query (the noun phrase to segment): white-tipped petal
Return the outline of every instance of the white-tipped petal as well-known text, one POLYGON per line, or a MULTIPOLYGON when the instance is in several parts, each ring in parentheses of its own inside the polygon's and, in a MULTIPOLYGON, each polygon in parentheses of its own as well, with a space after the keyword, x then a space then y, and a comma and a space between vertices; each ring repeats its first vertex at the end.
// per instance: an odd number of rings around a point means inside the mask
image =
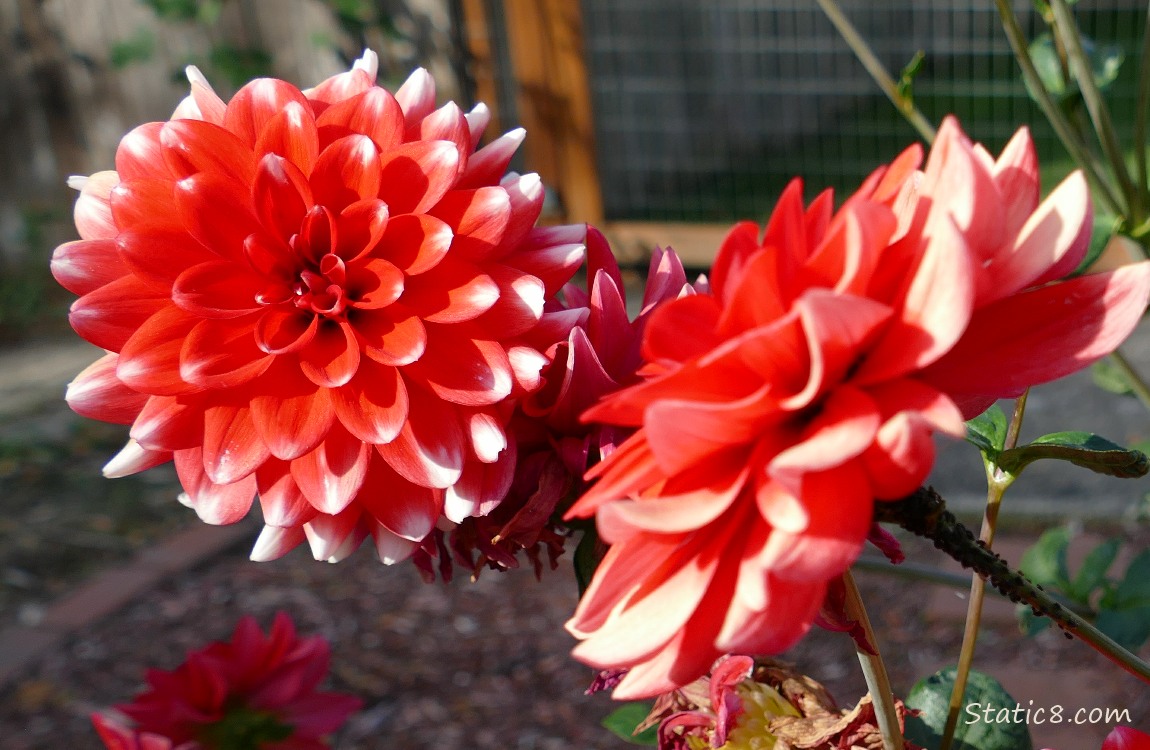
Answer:
POLYGON ((285 528, 265 525, 254 545, 250 555, 251 560, 257 562, 271 561, 281 557, 304 541, 305 535, 301 527, 289 527, 285 528))
POLYGON ((185 69, 185 74, 189 82, 189 84, 193 86, 197 84, 201 85, 214 94, 214 90, 206 77, 198 67, 194 65, 188 65, 185 69))
POLYGON ((364 72, 368 75, 373 83, 376 79, 378 74, 379 60, 377 53, 370 49, 365 49, 361 57, 354 62, 352 68, 354 70, 360 70, 364 72))
POLYGON ((377 524, 372 534, 379 559, 386 565, 391 565, 409 558, 419 546, 416 542, 406 539, 395 534, 382 525, 377 524))
POLYGON ((83 190, 84 187, 89 179, 87 175, 70 175, 66 181, 67 186, 72 189, 79 191, 83 190))
POLYGON ((153 451, 143 448, 135 439, 130 439, 121 451, 108 462, 103 468, 103 475, 107 478, 118 478, 134 474, 163 463, 171 459, 171 453, 153 451))

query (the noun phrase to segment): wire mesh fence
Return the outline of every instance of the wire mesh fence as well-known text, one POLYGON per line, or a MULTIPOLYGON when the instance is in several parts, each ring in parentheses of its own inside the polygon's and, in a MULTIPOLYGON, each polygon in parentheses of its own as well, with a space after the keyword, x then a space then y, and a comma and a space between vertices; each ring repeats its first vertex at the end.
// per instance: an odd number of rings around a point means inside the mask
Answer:
MULTIPOLYGON (((791 176, 803 175, 810 190, 830 186, 847 190, 917 137, 879 90, 813 0, 582 0, 585 50, 593 105, 597 156, 604 202, 610 219, 704 221, 763 216, 791 176)), ((936 124, 946 113, 958 114, 970 136, 998 150, 1020 124, 1031 124, 1042 158, 1066 161, 1063 152, 1025 91, 992 1, 981 0, 843 0, 841 6, 895 77, 920 49, 926 55, 913 84, 914 100, 936 124)), ((1140 0, 1084 0, 1075 7, 1082 29, 1100 44, 1120 44, 1127 58, 1108 94, 1120 128, 1129 129, 1135 106, 1134 71, 1145 6, 1140 0)), ((1044 29, 1029 0, 1016 0, 1015 6, 1032 40, 1044 29)), ((506 86, 512 73, 501 71, 506 86)))

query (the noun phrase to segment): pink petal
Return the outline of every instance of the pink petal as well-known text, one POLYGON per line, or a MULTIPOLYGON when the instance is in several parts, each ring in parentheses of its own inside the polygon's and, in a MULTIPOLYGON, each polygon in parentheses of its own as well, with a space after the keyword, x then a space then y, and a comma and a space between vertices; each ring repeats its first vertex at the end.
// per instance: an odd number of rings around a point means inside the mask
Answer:
POLYGON ((509 174, 500 182, 500 186, 507 192, 511 206, 511 217, 500 244, 502 249, 496 257, 503 256, 520 245, 530 232, 541 214, 545 197, 545 190, 539 175, 531 173, 526 175, 509 174))
POLYGON ((362 69, 354 68, 348 72, 342 73, 327 79, 315 87, 304 92, 308 99, 314 111, 318 114, 323 112, 328 106, 353 97, 372 88, 374 84, 374 76, 370 76, 362 69))
POLYGON ((385 153, 380 157, 381 169, 381 183, 378 196, 387 203, 392 215, 407 213, 423 213, 438 202, 455 184, 459 171, 459 155, 455 145, 448 141, 418 141, 404 144, 385 153))
MULTIPOLYGON (((307 500, 291 475, 290 466, 286 461, 269 459, 260 466, 256 473, 257 485, 261 507, 265 523, 274 527, 297 527, 313 519, 317 512, 307 500)), ((303 533, 300 529, 300 538, 293 546, 303 539, 303 533)))
POLYGON ((349 382, 354 375, 360 363, 360 350, 355 331, 346 320, 325 319, 319 322, 315 336, 299 351, 300 366, 305 376, 315 384, 327 388, 336 388, 349 382))
POLYGON ((96 173, 86 178, 74 208, 74 221, 81 238, 87 240, 110 239, 116 236, 118 229, 114 222, 109 203, 109 196, 112 189, 119 183, 120 179, 115 171, 105 171, 96 173))
POLYGON ((492 413, 484 411, 476 411, 464 419, 473 454, 482 463, 492 463, 499 459, 499 455, 508 447, 508 438, 499 419, 492 413))
POLYGON ((536 248, 526 247, 503 257, 502 262, 506 265, 520 270, 544 281, 545 298, 553 298, 557 293, 571 278, 583 263, 585 252, 585 245, 577 243, 547 245, 536 248))
POLYGON ((515 442, 510 442, 494 462, 466 461, 459 480, 445 491, 443 514, 449 520, 460 524, 468 516, 485 516, 491 513, 506 497, 515 477, 517 450, 515 442))
POLYGON ((1150 290, 1150 263, 1142 262, 1107 273, 1085 276, 1013 295, 976 311, 962 339, 946 355, 924 371, 920 379, 950 395, 969 419, 979 412, 970 412, 974 405, 990 399, 1018 396, 1024 388, 1053 380, 1083 368, 1115 349, 1131 332, 1145 310, 1150 290))
POLYGON ((434 80, 428 71, 423 68, 417 68, 409 76, 396 92, 395 97, 403 110, 407 128, 414 128, 434 109, 435 101, 435 87, 434 80))
POLYGON ((149 396, 128 388, 116 375, 118 356, 114 354, 106 354, 82 371, 67 387, 66 398, 68 404, 76 413, 86 417, 116 424, 131 424, 145 404, 149 396))
POLYGON ((271 454, 256 430, 250 407, 230 404, 214 404, 204 409, 204 426, 203 459, 205 470, 211 482, 223 485, 230 484, 251 475, 271 454))
POLYGON ((144 448, 155 451, 176 451, 201 446, 204 428, 203 407, 199 400, 164 396, 152 396, 147 402, 132 425, 130 436, 144 448))
POLYGON ((103 467, 102 472, 106 478, 120 478, 141 472, 172 460, 172 454, 165 451, 151 451, 142 447, 134 440, 129 439, 124 448, 103 467))
POLYGON ((456 235, 451 249, 453 254, 458 252, 461 259, 477 262, 482 261, 493 255, 498 248, 511 219, 511 202, 507 191, 501 187, 485 187, 474 190, 455 190, 450 192, 430 210, 430 214, 444 221, 456 235))
POLYGON ((1014 134, 993 166, 993 177, 1001 195, 1008 199, 1005 206, 1004 230, 1005 236, 1013 236, 1023 225, 1038 206, 1040 198, 1039 168, 1037 155, 1028 128, 1022 127, 1014 134))
POLYGON ((888 419, 877 432, 874 443, 864 455, 864 461, 874 496, 881 500, 893 500, 907 496, 922 484, 931 470, 935 454, 934 442, 929 428, 924 421, 912 412, 901 412, 888 419))
POLYGON ((356 95, 333 104, 325 110, 316 120, 322 142, 327 144, 351 134, 361 134, 369 137, 382 154, 402 143, 405 128, 402 112, 398 103, 389 91, 379 87, 373 87, 356 95))
POLYGON ((512 386, 512 373, 505 349, 499 342, 472 339, 455 333, 450 327, 429 326, 427 349, 419 360, 405 368, 404 374, 418 381, 439 398, 452 403, 473 406, 499 403, 510 394, 512 386))
POLYGON ((213 483, 204 471, 201 451, 198 447, 185 450, 177 451, 173 458, 181 484, 188 496, 188 502, 203 522, 215 525, 231 524, 240 521, 249 511, 256 492, 255 475, 249 475, 240 481, 224 485, 213 483))
POLYGON ((75 332, 91 343, 110 351, 119 351, 139 326, 151 316, 170 303, 134 276, 124 276, 85 295, 74 302, 70 310, 69 321, 75 332))
POLYGON ((399 475, 419 486, 442 489, 453 485, 459 478, 463 468, 465 439, 456 408, 419 389, 408 389, 409 401, 409 416, 400 433, 392 442, 376 446, 379 453, 399 475))
POLYGON ((419 126, 419 139, 427 141, 440 140, 453 142, 458 150, 461 164, 465 163, 467 156, 472 150, 470 128, 462 111, 455 102, 448 102, 441 107, 423 118, 419 126))
POLYGON ((287 358, 279 358, 262 377, 251 401, 251 412, 254 425, 263 443, 267 445, 271 454, 280 459, 291 460, 311 451, 325 438, 335 418, 329 390, 318 387, 301 375, 298 367, 287 358))
POLYGON ((51 272, 58 283, 72 293, 83 296, 128 274, 129 268, 120 257, 117 251, 116 241, 109 239, 102 240, 82 240, 63 243, 56 248, 51 258, 51 272))
POLYGON ((281 528, 270 525, 266 525, 262 530, 250 554, 249 559, 255 562, 266 562, 281 558, 305 540, 305 531, 299 527, 281 528))
POLYGON ((471 155, 456 187, 460 189, 469 189, 498 184, 506 172, 512 158, 526 136, 526 131, 522 128, 516 128, 495 139, 471 155))
POLYGON ((350 433, 367 443, 380 444, 391 442, 399 433, 408 416, 407 388, 394 367, 379 365, 370 360, 364 360, 354 378, 346 385, 331 392, 335 415, 350 433))
POLYGON ((241 142, 250 149, 260 139, 269 123, 292 104, 310 110, 307 100, 301 92, 290 84, 277 79, 261 78, 252 81, 241 87, 228 103, 224 119, 224 126, 238 137, 241 142))
POLYGON ((545 302, 545 287, 541 280, 516 269, 500 264, 490 264, 484 269, 500 290, 495 304, 475 319, 476 325, 502 339, 528 333, 541 319, 545 302))
POLYGON ((360 501, 366 511, 391 532, 401 538, 416 542, 423 540, 435 528, 442 506, 442 495, 440 491, 412 484, 395 473, 384 461, 377 459, 372 462, 362 489, 360 501))
POLYGON ((371 455, 370 446, 337 426, 332 428, 325 439, 315 450, 291 462, 291 473, 304 495, 315 508, 323 513, 334 515, 344 510, 354 499, 365 479, 371 455))
POLYGON ((303 527, 314 558, 334 563, 343 559, 356 549, 367 536, 366 524, 361 523, 362 512, 358 505, 352 505, 336 516, 320 513, 303 527))

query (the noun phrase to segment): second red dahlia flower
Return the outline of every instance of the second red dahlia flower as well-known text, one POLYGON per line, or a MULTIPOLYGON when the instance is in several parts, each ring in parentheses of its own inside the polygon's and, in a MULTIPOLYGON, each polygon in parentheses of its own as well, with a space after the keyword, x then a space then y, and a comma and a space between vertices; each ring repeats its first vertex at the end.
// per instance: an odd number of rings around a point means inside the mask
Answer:
POLYGON ((58 281, 79 296, 69 320, 80 335, 110 352, 76 378, 67 395, 72 408, 85 416, 132 425, 129 445, 105 468, 108 476, 122 476, 173 459, 189 505, 208 523, 232 523, 245 515, 258 492, 266 526, 252 557, 270 560, 307 539, 317 559, 340 560, 370 535, 385 562, 408 557, 443 516, 455 521, 491 510, 511 485, 515 441, 505 430, 515 399, 536 387, 545 358, 528 338, 543 316, 544 302, 566 282, 581 261, 582 227, 533 229, 544 199, 539 177, 503 174, 524 133, 516 130, 476 150, 489 115, 481 105, 466 115, 452 102, 437 109, 431 76, 418 70, 394 95, 375 85, 376 57, 369 52, 350 70, 304 92, 274 78, 252 81, 225 104, 193 68, 191 94, 168 122, 144 124, 122 139, 115 169, 83 179, 74 217, 82 239, 57 248, 52 267, 58 281))
POLYGON ((736 226, 720 249, 711 277, 713 292, 671 301, 654 312, 643 335, 644 382, 607 398, 584 417, 637 431, 591 473, 599 481, 569 512, 574 516, 595 515, 600 535, 612 544, 568 627, 582 642, 573 653, 596 668, 629 670, 615 692, 617 699, 654 695, 695 680, 722 653, 773 654, 791 647, 813 623, 829 583, 854 561, 871 527, 874 501, 902 497, 923 482, 933 462, 932 432, 962 436, 964 423, 995 399, 1075 371, 1114 349, 1139 320, 1150 294, 1150 263, 1062 282, 1084 255, 1092 217, 1085 180, 1076 173, 1039 206, 1036 158, 1024 130, 996 161, 947 120, 922 172, 916 171, 922 152, 914 147, 867 182, 836 214, 829 191, 804 207, 797 181, 783 194, 762 236, 750 222, 736 226))

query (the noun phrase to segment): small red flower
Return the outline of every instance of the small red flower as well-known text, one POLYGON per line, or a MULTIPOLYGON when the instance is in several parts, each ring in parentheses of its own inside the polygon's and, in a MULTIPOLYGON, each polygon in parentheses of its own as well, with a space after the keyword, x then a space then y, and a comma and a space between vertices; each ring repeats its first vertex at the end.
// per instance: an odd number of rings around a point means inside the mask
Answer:
POLYGON ((134 722, 131 728, 112 718, 97 715, 92 718, 109 748, 116 750, 241 750, 308 750, 328 747, 323 738, 340 727, 362 704, 355 696, 317 690, 318 684, 327 674, 330 657, 328 645, 321 637, 298 638, 289 616, 278 612, 267 636, 250 616, 241 620, 229 642, 216 642, 199 651, 189 653, 186 662, 172 671, 148 670, 147 679, 150 689, 137 696, 133 702, 115 707, 134 722))
POLYGON ((123 476, 173 459, 188 503, 208 523, 232 523, 245 515, 258 492, 266 526, 252 557, 271 560, 307 539, 317 559, 340 560, 370 534, 385 562, 407 558, 444 515, 453 522, 492 510, 509 488, 515 463, 514 440, 506 431, 514 400, 537 387, 546 356, 530 342, 547 300, 571 277, 581 260, 584 227, 533 228, 542 206, 543 188, 537 176, 502 175, 524 132, 515 130, 476 150, 489 113, 481 104, 466 115, 453 102, 436 109, 433 79, 417 70, 394 95, 375 85, 377 58, 369 51, 352 69, 304 92, 274 78, 252 81, 225 104, 193 68, 191 93, 168 122, 144 124, 122 139, 115 169, 83 179, 74 217, 82 239, 57 248, 52 266, 59 283, 80 295, 69 317, 78 334, 109 351, 70 385, 68 403, 84 416, 132 425, 130 443, 104 470, 108 476, 123 476))
POLYGON ((996 159, 970 143, 953 119, 946 120, 923 172, 917 171, 922 151, 914 147, 872 177, 836 214, 829 191, 804 207, 799 182, 785 190, 762 237, 754 223, 736 225, 721 247, 710 279, 714 291, 668 302, 653 313, 643 337, 644 382, 612 395, 586 413, 584 418, 637 431, 590 474, 599 480, 570 510, 570 516, 595 516, 600 535, 612 545, 567 628, 583 641, 573 653, 597 669, 628 668, 616 698, 651 696, 692 681, 723 653, 773 654, 791 647, 813 623, 829 583, 855 560, 871 526, 874 501, 902 497, 923 482, 933 463, 933 431, 963 436, 964 422, 996 399, 1080 369, 1114 349, 1139 320, 1150 294, 1150 263, 1061 282, 1085 254, 1091 219, 1089 195, 1082 175, 1074 174, 1039 205, 1036 158, 1025 130, 996 159))
POLYGON ((1118 726, 1108 735, 1103 744, 1101 750, 1150 750, 1150 736, 1142 732, 1129 727, 1118 726))

